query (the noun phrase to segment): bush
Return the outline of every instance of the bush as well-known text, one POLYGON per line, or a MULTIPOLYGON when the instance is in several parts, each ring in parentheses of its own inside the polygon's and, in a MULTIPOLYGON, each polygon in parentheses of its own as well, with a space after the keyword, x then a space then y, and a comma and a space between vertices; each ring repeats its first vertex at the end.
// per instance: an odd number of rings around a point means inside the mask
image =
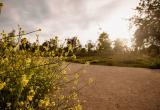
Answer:
MULTIPOLYGON (((32 53, 28 51, 24 50, 20 50, 14 49, 17 47, 12 46, 8 46, 8 43, 2 41, 0 49, 0 83, 0 109, 23 110, 34 110, 39 109, 37 110, 50 109, 55 110, 59 109, 80 110, 81 108, 80 102, 78 99, 77 91, 74 87, 74 89, 69 88, 68 93, 65 92, 67 83, 73 82, 72 81, 68 81, 65 72, 66 67, 63 67, 61 57, 41 57, 41 52, 32 53)), ((78 79, 77 78, 73 80, 74 81, 78 79)))
POLYGON ((155 69, 160 69, 160 58, 155 58, 155 59, 152 63, 150 67, 150 68, 155 69))

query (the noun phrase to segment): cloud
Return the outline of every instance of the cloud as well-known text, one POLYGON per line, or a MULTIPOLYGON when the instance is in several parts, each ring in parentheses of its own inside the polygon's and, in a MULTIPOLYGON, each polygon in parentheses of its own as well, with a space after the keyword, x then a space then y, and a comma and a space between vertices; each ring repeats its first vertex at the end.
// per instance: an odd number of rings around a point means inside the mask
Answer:
MULTIPOLYGON (((85 0, 5 0, 5 4, 8 5, 6 10, 7 10, 0 19, 3 23, 12 22, 16 24, 22 24, 20 23, 33 26, 31 25, 41 24, 41 22, 47 22, 47 20, 50 21, 52 20, 52 23, 53 25, 58 23, 61 24, 65 24, 66 27, 74 26, 75 25, 83 29, 89 25, 89 23, 95 20, 99 19, 104 16, 100 16, 104 13, 104 11, 110 12, 113 10, 106 7, 108 7, 108 6, 113 7, 109 5, 111 4, 104 5, 100 10, 96 9, 93 11, 95 11, 93 16, 88 12, 86 11, 87 7, 90 7, 90 3, 94 1, 89 0, 88 2, 85 0), (108 9, 106 11, 105 7, 106 8, 108 9)), ((114 2, 118 0, 114 0, 113 0, 114 2)))
MULTIPOLYGON (((0 16, 0 26, 0 30, 4 28, 4 29, 10 27, 14 28, 15 27, 19 24, 23 26, 26 30, 32 30, 36 28, 37 27, 41 27, 45 29, 47 33, 51 34, 52 33, 63 33, 73 31, 78 31, 80 32, 85 31, 95 24, 98 25, 98 22, 100 22, 109 18, 110 16, 122 2, 122 1, 126 1, 124 0, 4 0, 5 6, 3 11, 2 9, 2 13, 0 16)), ((45 33, 42 34, 45 35, 45 33)))

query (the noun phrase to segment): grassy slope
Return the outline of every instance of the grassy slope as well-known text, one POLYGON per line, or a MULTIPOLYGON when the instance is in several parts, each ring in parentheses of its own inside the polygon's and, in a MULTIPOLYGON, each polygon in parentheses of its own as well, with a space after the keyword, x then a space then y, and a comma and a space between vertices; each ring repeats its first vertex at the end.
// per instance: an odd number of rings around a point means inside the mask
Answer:
POLYGON ((151 68, 160 68, 160 61, 159 59, 151 58, 147 56, 143 56, 127 55, 113 55, 108 57, 104 56, 91 56, 77 57, 77 59, 75 60, 68 60, 70 61, 78 63, 83 63, 90 62, 90 64, 106 65, 111 66, 115 66, 136 67, 151 68))

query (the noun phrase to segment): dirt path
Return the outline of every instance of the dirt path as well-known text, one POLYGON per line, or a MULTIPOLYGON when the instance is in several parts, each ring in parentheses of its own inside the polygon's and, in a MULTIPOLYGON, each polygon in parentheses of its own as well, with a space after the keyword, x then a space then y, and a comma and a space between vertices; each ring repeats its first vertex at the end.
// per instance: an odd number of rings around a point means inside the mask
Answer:
MULTIPOLYGON (((155 70, 140 68, 117 67, 108 66, 105 66, 89 65, 91 66, 87 66, 85 70, 87 72, 83 75, 82 76, 82 80, 80 84, 82 84, 90 77, 94 78, 94 83, 81 91, 80 97, 83 102, 83 109, 86 110, 160 110, 160 70, 155 70)), ((71 63, 70 68, 72 72, 76 71, 85 65, 77 64, 72 64, 71 63)))

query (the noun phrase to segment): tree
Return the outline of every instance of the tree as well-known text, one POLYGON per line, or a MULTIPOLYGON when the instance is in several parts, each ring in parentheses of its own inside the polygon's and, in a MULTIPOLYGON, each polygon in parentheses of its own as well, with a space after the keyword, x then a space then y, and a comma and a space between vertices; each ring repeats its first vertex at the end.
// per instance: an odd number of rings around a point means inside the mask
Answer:
POLYGON ((98 50, 101 52, 110 52, 111 50, 111 42, 109 38, 109 35, 106 33, 104 32, 100 34, 98 41, 98 50))
POLYGON ((28 38, 23 38, 21 39, 20 50, 29 50, 31 47, 31 43, 28 43, 30 42, 26 39, 28 38))
POLYGON ((67 39, 67 45, 71 45, 73 47, 71 48, 76 48, 77 46, 77 37, 72 37, 74 38, 67 39))
POLYGON ((9 34, 8 32, 8 36, 3 37, 3 41, 8 44, 6 45, 9 47, 10 46, 15 47, 16 45, 15 39, 16 35, 15 34, 15 30, 12 30, 9 34))
POLYGON ((115 53, 123 53, 125 50, 125 46, 122 40, 120 39, 116 39, 114 42, 114 48, 113 49, 115 53))
POLYGON ((64 49, 67 51, 71 51, 70 50, 74 52, 75 53, 79 51, 82 47, 81 43, 80 45, 80 39, 79 41, 78 37, 72 37, 74 38, 70 38, 66 39, 67 43, 66 41, 67 45, 68 46, 64 49))
POLYGON ((135 41, 136 47, 140 49, 147 48, 150 46, 154 45, 154 47, 158 47, 160 50, 160 0, 140 0, 139 4, 136 8, 136 11, 139 13, 133 17, 132 18, 134 24, 137 28, 137 30, 135 32, 135 41))
POLYGON ((55 36, 55 38, 50 39, 49 44, 49 48, 52 52, 52 50, 57 51, 58 49, 58 47, 59 41, 57 36, 55 36))
POLYGON ((89 52, 93 51, 95 46, 93 42, 90 40, 89 40, 85 46, 87 51, 89 52))
POLYGON ((40 50, 43 51, 48 51, 49 49, 49 41, 46 41, 41 45, 40 50))

